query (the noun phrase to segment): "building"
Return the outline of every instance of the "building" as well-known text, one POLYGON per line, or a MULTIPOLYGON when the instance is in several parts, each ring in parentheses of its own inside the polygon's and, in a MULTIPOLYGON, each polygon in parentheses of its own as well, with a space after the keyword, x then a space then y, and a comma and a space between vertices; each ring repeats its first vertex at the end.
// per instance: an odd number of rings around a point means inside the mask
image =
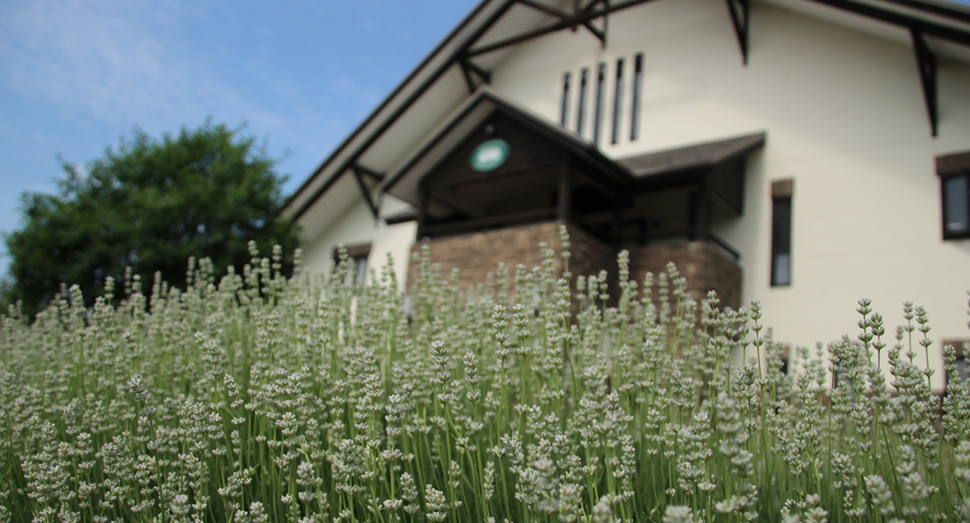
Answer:
POLYGON ((929 309, 936 355, 943 340, 967 340, 967 293, 970 282, 970 8, 928 0, 483 0, 300 187, 286 207, 306 234, 305 261, 312 270, 328 271, 338 244, 346 244, 362 266, 381 266, 389 253, 395 257, 399 279, 407 279, 409 254, 425 241, 431 246, 432 261, 463 269, 463 283, 476 283, 499 261, 535 264, 539 240, 557 246, 559 222, 571 228, 577 273, 609 269, 619 248, 629 249, 635 278, 675 260, 699 294, 715 288, 730 306, 760 298, 777 340, 809 346, 856 332, 856 301, 867 296, 886 318, 888 333, 902 320, 902 301, 910 300, 929 309))

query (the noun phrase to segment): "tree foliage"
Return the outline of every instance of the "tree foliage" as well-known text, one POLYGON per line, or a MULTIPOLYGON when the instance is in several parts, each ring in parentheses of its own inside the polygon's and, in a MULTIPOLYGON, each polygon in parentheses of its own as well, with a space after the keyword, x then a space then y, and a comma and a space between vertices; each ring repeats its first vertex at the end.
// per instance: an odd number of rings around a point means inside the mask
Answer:
POLYGON ((11 261, 7 300, 22 300, 26 313, 33 313, 59 293, 62 283, 79 285, 89 303, 101 290, 107 277, 120 281, 127 267, 147 278, 159 271, 165 281, 181 286, 185 280, 185 260, 190 257, 210 257, 217 271, 225 271, 230 264, 240 269, 249 259, 248 244, 252 239, 264 253, 276 243, 291 253, 298 241, 293 223, 279 216, 283 203, 281 187, 286 178, 274 172, 276 161, 267 156, 265 149, 254 146, 255 139, 208 120, 196 130, 181 129, 177 136, 166 134, 158 141, 136 128, 130 138, 122 138, 117 148, 108 147, 103 157, 91 162, 84 171, 62 160, 65 177, 58 180, 59 194, 25 193, 22 197, 23 227, 5 237, 11 261))

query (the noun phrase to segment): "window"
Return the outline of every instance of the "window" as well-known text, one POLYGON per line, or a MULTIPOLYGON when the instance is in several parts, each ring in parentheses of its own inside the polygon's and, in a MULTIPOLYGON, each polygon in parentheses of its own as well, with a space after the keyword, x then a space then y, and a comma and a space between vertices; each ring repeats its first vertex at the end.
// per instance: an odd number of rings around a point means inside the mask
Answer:
POLYGON ((569 101, 570 93, 570 88, 571 74, 567 71, 564 75, 563 82, 561 114, 561 125, 565 127, 568 122, 569 101))
POLYGON ((624 61, 621 57, 617 62, 615 89, 613 115, 613 119, 612 138, 611 143, 614 144, 618 143, 620 131, 620 116, 622 105, 622 100, 623 92, 622 88, 623 80, 623 71, 624 61))
MULTIPOLYGON (((957 340, 949 339, 951 340, 943 340, 942 346, 952 346, 955 350, 956 359, 955 363, 956 367, 956 374, 961 382, 970 379, 970 368, 967 361, 967 349, 970 348, 970 340, 965 339, 957 340)), ((948 372, 945 377, 947 382, 952 378, 948 372)))
POLYGON ((638 138, 639 117, 640 109, 640 94, 642 82, 642 68, 643 54, 639 53, 635 55, 634 66, 634 72, 631 111, 631 121, 630 138, 632 142, 638 138))
POLYGON ((970 237, 970 182, 970 176, 965 174, 947 177, 942 180, 943 219, 944 239, 970 237))
POLYGON ((791 261, 791 228, 793 180, 789 179, 772 182, 771 264, 771 286, 791 286, 791 261))
POLYGON ((941 178, 941 189, 943 232, 943 240, 970 238, 970 152, 965 152, 936 157, 937 173, 941 178))
POLYGON ((585 119, 586 99, 588 79, 588 69, 583 67, 581 73, 578 108, 576 133, 580 135, 583 134, 585 119))
MULTIPOLYGON (((352 268, 351 272, 348 276, 348 283, 364 283, 367 272, 367 262, 370 252, 371 244, 366 244, 362 244, 345 246, 347 256, 352 262, 352 268)), ((340 261, 340 247, 334 248, 334 268, 340 261)))
POLYGON ((601 62, 598 69, 596 92, 594 124, 594 143, 598 145, 600 142, 601 126, 602 120, 604 88, 605 88, 606 64, 601 62))

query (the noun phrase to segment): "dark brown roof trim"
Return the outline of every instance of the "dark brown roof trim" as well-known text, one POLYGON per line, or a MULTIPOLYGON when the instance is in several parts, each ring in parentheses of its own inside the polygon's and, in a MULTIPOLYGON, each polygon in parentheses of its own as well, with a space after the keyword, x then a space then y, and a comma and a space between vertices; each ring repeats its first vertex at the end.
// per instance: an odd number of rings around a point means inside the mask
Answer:
POLYGON ((970 11, 956 4, 945 3, 941 2, 928 2, 917 0, 884 0, 884 1, 923 11, 934 14, 967 22, 970 22, 970 11))
POLYGON ((410 208, 387 216, 383 219, 387 225, 393 225, 417 220, 417 210, 410 208))
MULTIPOLYGON (((901 27, 919 31, 927 35, 952 41, 965 45, 970 45, 970 32, 953 27, 914 17, 898 11, 889 10, 850 0, 811 0, 817 3, 824 4, 865 16, 901 27)), ((954 16, 950 14, 949 17, 960 20, 963 16, 954 16)), ((923 6, 917 8, 931 12, 923 6)))

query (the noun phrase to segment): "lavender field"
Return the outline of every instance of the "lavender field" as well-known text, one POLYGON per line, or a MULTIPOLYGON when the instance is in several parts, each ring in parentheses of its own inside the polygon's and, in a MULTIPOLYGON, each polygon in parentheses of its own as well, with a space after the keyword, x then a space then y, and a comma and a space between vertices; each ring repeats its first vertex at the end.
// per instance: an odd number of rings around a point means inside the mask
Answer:
POLYGON ((424 258, 407 307, 392 268, 385 268, 366 286, 354 282, 348 258, 327 278, 297 268, 291 278, 281 276, 281 253, 254 259, 242 274, 215 275, 206 260, 189 262, 190 286, 183 291, 156 280, 149 291, 136 276, 110 283, 93 308, 85 309, 77 288, 70 289, 30 324, 15 312, 0 320, 0 521, 267 522, 519 522, 962 521, 970 518, 970 385, 955 378, 955 350, 942 348, 950 378, 944 398, 931 394, 928 371, 912 363, 917 352, 940 353, 929 341, 928 313, 907 303, 891 326, 865 299, 859 302, 859 332, 827 347, 794 350, 783 373, 784 347, 772 340, 756 301, 739 311, 719 310, 715 295, 696 303, 674 267, 645 281, 631 281, 621 253, 618 296, 607 296, 606 274, 556 277, 552 261, 570 256, 543 248, 544 267, 497 268, 493 284, 465 292, 424 258), (839 369, 838 387, 832 389, 832 369, 839 369))

